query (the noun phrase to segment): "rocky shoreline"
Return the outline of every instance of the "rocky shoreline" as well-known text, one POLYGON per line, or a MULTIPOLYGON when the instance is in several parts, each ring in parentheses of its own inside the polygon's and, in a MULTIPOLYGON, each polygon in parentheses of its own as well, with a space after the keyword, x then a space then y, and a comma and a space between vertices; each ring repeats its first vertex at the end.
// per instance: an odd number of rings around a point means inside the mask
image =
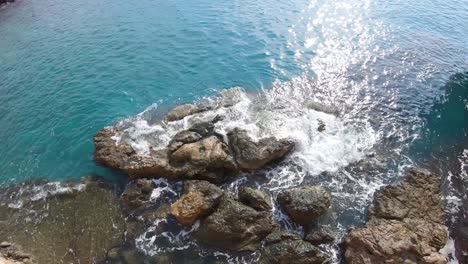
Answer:
MULTIPOLYGON (((0 240, 7 245, 17 244, 32 254, 18 263, 59 263, 63 262, 84 263, 145 263, 150 260, 159 263, 177 263, 181 257, 163 253, 145 257, 137 250, 139 241, 147 240, 154 244, 158 233, 175 227, 180 228, 189 239, 201 247, 231 254, 254 254, 256 263, 331 263, 332 258, 323 246, 341 242, 343 258, 346 263, 428 263, 439 264, 448 263, 448 258, 439 252, 447 243, 448 233, 443 221, 444 214, 441 199, 441 179, 433 173, 419 169, 411 169, 400 183, 383 187, 375 194, 373 203, 369 209, 367 226, 352 228, 341 240, 319 223, 320 219, 331 210, 333 196, 328 189, 315 185, 303 185, 273 193, 256 187, 240 185, 238 189, 227 189, 225 184, 236 180, 241 174, 246 177, 255 172, 267 170, 288 157, 295 149, 295 142, 289 138, 269 137, 254 139, 242 128, 234 127, 225 133, 218 132, 214 127, 224 116, 216 116, 209 121, 199 120, 176 132, 163 148, 150 148, 149 154, 138 152, 131 144, 119 139, 122 131, 115 127, 105 127, 94 136, 96 162, 126 173, 130 180, 121 192, 111 188, 95 177, 88 177, 64 193, 35 200, 25 198, 19 208, 3 203, 0 207, 7 217, 0 220, 6 232, 0 232, 0 240), (171 199, 155 202, 160 193, 160 179, 179 183, 179 192, 172 194, 171 199), (272 213, 279 209, 305 232, 299 234, 278 223, 272 213), (25 222, 19 225, 16 221, 27 218, 24 213, 47 206, 49 214, 39 218, 37 224, 25 222), (60 230, 50 227, 63 222, 64 228, 60 230), (23 232, 25 226, 29 228, 27 232, 23 232)), ((193 104, 179 106, 168 113, 162 122, 181 122, 187 117, 218 107, 236 104, 231 102, 227 104, 215 104, 207 107, 193 104)), ((325 124, 319 124, 318 131, 326 129, 325 124)), ((195 264, 194 256, 187 256, 195 264)), ((218 258, 215 263, 226 263, 218 258)))

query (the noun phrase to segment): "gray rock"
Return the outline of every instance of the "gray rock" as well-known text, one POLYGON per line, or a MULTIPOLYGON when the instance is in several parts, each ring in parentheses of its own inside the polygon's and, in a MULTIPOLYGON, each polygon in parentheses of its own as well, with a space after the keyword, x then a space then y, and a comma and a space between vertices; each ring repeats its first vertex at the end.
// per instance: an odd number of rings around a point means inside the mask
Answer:
POLYGON ((439 251, 446 244, 448 237, 446 228, 443 224, 443 211, 441 206, 440 189, 441 182, 440 178, 426 171, 416 170, 410 170, 404 180, 400 184, 383 187, 375 196, 373 205, 369 211, 369 221, 366 227, 352 229, 344 241, 346 262, 353 264, 378 263, 415 263, 427 264, 431 263, 442 264, 449 262, 439 251))
POLYGON ((195 114, 203 111, 205 110, 201 108, 196 105, 190 104, 183 104, 185 105, 180 105, 171 110, 167 115, 166 114, 165 120, 169 122, 180 120, 186 117, 187 116, 195 114))
POLYGON ((272 205, 270 197, 265 193, 259 190, 254 189, 249 187, 241 187, 239 190, 238 196, 240 201, 246 205, 247 205, 259 211, 268 211, 272 210, 272 205))
POLYGON ((201 222, 201 225, 196 234, 196 238, 201 242, 207 245, 223 249, 239 251, 252 251, 258 249, 260 243, 276 226, 272 219, 271 213, 257 211, 229 197, 229 195, 225 195, 221 200, 217 210, 201 222))
POLYGON ((267 236, 259 263, 264 264, 281 264, 285 263, 298 264, 316 264, 329 263, 328 258, 321 253, 319 249, 314 246, 310 243, 304 241, 298 236, 288 231, 276 231, 267 236))
POLYGON ((193 125, 189 128, 189 131, 194 132, 202 136, 202 137, 206 137, 210 136, 214 134, 214 124, 211 122, 200 122, 193 125))
POLYGON ((177 133, 172 139, 172 141, 176 142, 180 142, 185 144, 187 143, 191 143, 199 140, 203 137, 201 135, 196 132, 185 130, 177 133))
POLYGON ((235 157, 240 169, 247 170, 257 170, 272 162, 282 158, 294 148, 295 144, 291 139, 281 139, 279 140, 273 137, 266 138, 262 139, 257 142, 253 141, 253 139, 249 137, 246 131, 239 128, 236 128, 227 134, 229 144, 234 151, 235 157))
POLYGON ((328 244, 334 242, 335 239, 331 233, 331 232, 321 229, 323 230, 309 230, 305 236, 304 240, 309 242, 315 246, 323 244, 328 244))
POLYGON ((286 190, 279 193, 277 197, 277 200, 282 207, 291 218, 296 222, 302 225, 308 225, 314 222, 327 211, 331 203, 331 195, 326 190, 319 186, 306 186, 304 187, 299 187, 286 190))

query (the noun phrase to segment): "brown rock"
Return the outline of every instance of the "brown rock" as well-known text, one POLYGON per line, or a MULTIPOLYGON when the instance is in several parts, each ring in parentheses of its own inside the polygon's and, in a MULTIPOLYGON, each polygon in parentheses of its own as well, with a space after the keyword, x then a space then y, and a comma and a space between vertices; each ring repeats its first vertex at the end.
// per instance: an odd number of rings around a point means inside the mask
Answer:
POLYGON ((115 168, 121 168, 125 167, 125 164, 129 159, 135 153, 132 147, 126 143, 122 143, 117 145, 115 140, 111 138, 115 135, 115 131, 111 127, 106 127, 101 130, 94 136, 94 140, 96 149, 95 154, 95 160, 100 163, 107 166, 115 168))
POLYGON ((203 198, 198 193, 194 192, 190 192, 184 195, 177 201, 171 206, 171 214, 175 216, 178 221, 182 224, 186 225, 190 225, 194 223, 198 219, 202 216, 203 212, 203 198))
POLYGON ((214 211, 219 203, 220 199, 223 194, 222 190, 216 186, 205 181, 200 181, 195 180, 185 182, 185 194, 171 206, 171 212, 181 224, 187 225, 191 225, 197 220, 210 214, 214 211))
POLYGON ((346 262, 353 264, 378 263, 401 263, 442 264, 447 263, 447 258, 438 252, 447 242, 448 236, 446 228, 443 224, 443 214, 440 197, 440 178, 428 172, 419 170, 411 170, 406 177, 400 184, 384 187, 375 196, 373 205, 369 211, 369 221, 366 228, 353 228, 344 241, 346 262))
MULTIPOLYGON (((166 149, 158 150, 154 150, 148 155, 137 155, 129 145, 122 142, 116 146, 115 140, 111 138, 118 132, 109 128, 105 128, 94 136, 96 148, 96 160, 100 163, 123 171, 129 175, 131 179, 146 177, 162 177, 179 180, 182 179, 203 179, 216 182, 222 181, 226 175, 229 175, 237 170, 237 165, 234 160, 227 145, 214 135, 202 139, 195 142, 183 144, 183 142, 175 141, 166 149)), ((186 140, 189 136, 179 135, 179 139, 186 140)))

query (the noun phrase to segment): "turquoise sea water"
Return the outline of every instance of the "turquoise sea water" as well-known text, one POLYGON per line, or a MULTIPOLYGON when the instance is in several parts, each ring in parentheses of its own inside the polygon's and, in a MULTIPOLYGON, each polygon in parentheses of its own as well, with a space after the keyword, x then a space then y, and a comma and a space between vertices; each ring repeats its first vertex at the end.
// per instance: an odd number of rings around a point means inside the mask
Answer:
MULTIPOLYGON (((211 96, 220 90, 236 86, 255 91, 259 98, 253 104, 230 113, 234 123, 258 128, 262 133, 293 137, 298 143, 293 155, 254 183, 272 192, 302 184, 321 184, 333 193, 333 213, 320 224, 332 227, 338 238, 348 227, 364 224, 366 211, 374 193, 380 186, 399 180, 405 168, 412 165, 431 168, 442 175, 444 204, 449 212, 447 222, 452 239, 456 240, 468 207, 468 52, 468 2, 464 0, 435 0, 399 1, 368 0, 218 1, 143 0, 138 2, 101 0, 94 1, 20 0, 0 8, 0 184, 43 178, 54 180, 76 179, 91 173, 111 179, 121 178, 119 173, 96 165, 93 160, 93 134, 120 119, 129 132, 126 136, 136 145, 150 141, 157 123, 147 122, 177 104, 211 96), (338 111, 338 117, 310 110, 317 101, 338 111), (318 117, 327 124, 325 132, 317 134, 315 124, 318 117), (368 160, 378 160, 377 166, 368 160)), ((146 253, 164 252, 173 242, 149 242, 141 239, 138 248, 146 253)), ((274 218, 283 226, 298 231, 277 210, 274 218)), ((174 224, 171 232, 160 236, 157 241, 176 237, 181 228, 174 224)), ((175 252, 189 255, 200 250, 196 247, 175 252)), ((165 187, 160 190, 163 199, 174 194, 165 187)), ((326 249, 333 254, 339 251, 336 244, 326 249)))
POLYGON ((411 111, 415 103, 418 109, 413 114, 419 114, 420 108, 429 108, 442 93, 441 88, 450 75, 467 69, 468 60, 468 33, 465 27, 468 23, 468 4, 464 1, 332 1, 200 1, 93 1, 21 0, 0 10, 0 151, 3 155, 0 167, 0 178, 2 182, 40 177, 63 179, 91 173, 107 174, 109 172, 95 166, 92 160, 93 151, 92 136, 96 131, 120 118, 136 114, 155 102, 161 105, 170 105, 212 94, 213 90, 237 86, 253 89, 268 87, 276 80, 288 80, 305 73, 313 79, 314 71, 343 74, 351 78, 362 69, 362 61, 350 62, 339 61, 366 56, 370 59, 388 57, 371 66, 373 75, 380 76, 378 81, 366 84, 372 91, 391 89, 392 97, 385 104, 396 102, 411 111), (345 73, 328 67, 348 67, 345 73), (393 71, 395 75, 384 75, 383 71, 393 71), (349 56, 348 52, 355 53, 360 56, 349 56))

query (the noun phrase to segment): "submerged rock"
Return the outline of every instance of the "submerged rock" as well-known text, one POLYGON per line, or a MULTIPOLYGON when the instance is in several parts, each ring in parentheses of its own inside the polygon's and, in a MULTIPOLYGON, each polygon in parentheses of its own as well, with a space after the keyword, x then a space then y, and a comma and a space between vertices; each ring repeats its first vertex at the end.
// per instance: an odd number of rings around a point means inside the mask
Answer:
POLYGON ((0 241, 5 240, 19 245, 27 252, 31 253, 38 263, 92 263, 104 258, 108 249, 123 243, 124 219, 120 211, 118 201, 111 188, 95 178, 88 178, 81 183, 69 184, 70 187, 57 186, 56 194, 52 191, 48 191, 44 196, 35 194, 35 191, 55 184, 48 185, 40 184, 32 186, 33 193, 26 195, 24 191, 21 198, 22 206, 17 209, 5 211, 0 202, 0 215, 7 213, 6 221, 0 221, 0 241))
POLYGON ((247 205, 259 211, 268 211, 272 210, 272 205, 270 197, 265 193, 259 190, 254 189, 249 187, 241 187, 239 190, 238 197, 239 195, 239 200, 246 205, 247 205))
POLYGON ((304 187, 299 187, 286 190, 283 191, 278 194, 277 199, 279 203, 289 216, 296 222, 302 225, 308 225, 314 222, 327 211, 331 203, 331 195, 326 190, 319 186, 306 186, 304 187))
POLYGON ((428 172, 414 169, 409 171, 404 180, 400 184, 383 187, 375 196, 373 205, 369 211, 369 221, 366 227, 352 229, 344 241, 346 261, 351 264, 378 263, 420 263, 424 264, 435 263, 447 263, 447 258, 438 252, 446 244, 448 237, 446 228, 443 224, 443 211, 441 205, 440 191, 441 179, 437 176, 428 172))
POLYGON ((298 236, 288 231, 275 231, 266 237, 265 243, 259 263, 264 264, 281 264, 285 263, 298 264, 316 264, 329 263, 328 258, 321 253, 319 249, 314 246, 310 243, 303 240, 298 236))
POLYGON ((154 190, 155 186, 154 181, 147 179, 137 179, 128 183, 126 187, 120 198, 121 204, 124 210, 129 214, 137 214, 142 211, 146 209, 149 205, 148 204, 153 190, 154 190))
POLYGON ((291 139, 281 139, 279 140, 273 137, 264 138, 256 142, 248 136, 247 131, 237 128, 236 128, 227 134, 231 148, 233 149, 239 168, 245 170, 257 170, 271 162, 282 158, 294 148, 295 144, 291 139))
POLYGON ((271 213, 265 212, 260 212, 235 200, 228 195, 224 195, 216 211, 203 220, 196 234, 196 238, 201 242, 210 246, 223 249, 239 251, 255 251, 260 245, 260 243, 276 226, 272 219, 271 213))
POLYGON ((185 194, 171 206, 171 214, 182 224, 187 225, 191 225, 197 220, 213 212, 218 204, 223 193, 221 189, 216 186, 205 181, 187 181, 185 184, 185 194))

